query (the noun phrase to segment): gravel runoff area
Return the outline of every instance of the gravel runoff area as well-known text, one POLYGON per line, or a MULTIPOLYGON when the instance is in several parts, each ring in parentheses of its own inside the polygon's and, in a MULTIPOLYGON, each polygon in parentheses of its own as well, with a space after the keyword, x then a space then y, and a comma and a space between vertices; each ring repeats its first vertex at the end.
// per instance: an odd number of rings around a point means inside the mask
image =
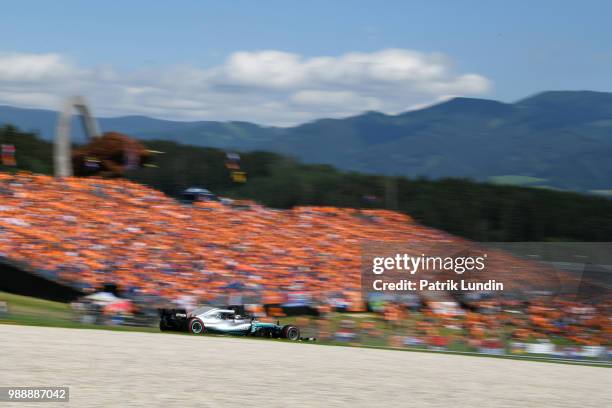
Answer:
POLYGON ((283 341, 129 332, 0 325, 0 386, 70 386, 70 403, 0 403, 0 407, 52 406, 115 407, 142 406, 180 407, 198 406, 275 407, 396 407, 612 407, 612 370, 605 368, 465 356, 287 343, 283 341))

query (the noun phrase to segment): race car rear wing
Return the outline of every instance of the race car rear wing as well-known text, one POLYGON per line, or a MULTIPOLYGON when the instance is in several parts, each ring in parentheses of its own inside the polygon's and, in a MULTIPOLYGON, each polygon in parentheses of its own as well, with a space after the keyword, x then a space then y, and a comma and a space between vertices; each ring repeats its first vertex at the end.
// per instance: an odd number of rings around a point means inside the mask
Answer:
POLYGON ((160 318, 160 329, 163 331, 188 331, 188 324, 187 311, 184 309, 174 309, 160 308, 158 310, 160 318))

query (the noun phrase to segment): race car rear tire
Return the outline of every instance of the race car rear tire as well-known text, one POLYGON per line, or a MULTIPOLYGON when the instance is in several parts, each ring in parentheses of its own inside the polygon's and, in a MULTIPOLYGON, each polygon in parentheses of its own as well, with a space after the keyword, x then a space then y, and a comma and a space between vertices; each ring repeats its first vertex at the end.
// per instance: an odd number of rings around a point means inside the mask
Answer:
POLYGON ((287 339, 291 341, 296 341, 300 339, 300 333, 299 329, 295 326, 289 325, 287 325, 282 327, 282 337, 287 339))
POLYGON ((159 326, 161 332, 165 331, 169 330, 169 329, 165 321, 166 320, 161 320, 159 326))
POLYGON ((205 333, 206 331, 205 327, 201 319, 194 317, 189 320, 188 328, 190 333, 195 335, 199 335, 205 333))

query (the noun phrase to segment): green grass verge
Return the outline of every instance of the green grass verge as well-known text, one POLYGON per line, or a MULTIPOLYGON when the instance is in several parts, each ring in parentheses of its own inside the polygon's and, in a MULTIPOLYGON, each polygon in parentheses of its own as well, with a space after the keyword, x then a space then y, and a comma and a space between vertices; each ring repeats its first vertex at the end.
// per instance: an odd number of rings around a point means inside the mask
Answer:
POLYGON ((537 184, 545 183, 548 179, 527 176, 513 175, 503 175, 499 176, 493 176, 488 179, 491 183, 503 185, 524 186, 533 186, 537 184))
MULTIPOLYGON (((8 305, 9 313, 5 315, 0 314, 0 324, 9 324, 65 328, 160 333, 158 327, 141 327, 85 324, 78 321, 67 304, 29 297, 0 292, 0 302, 5 301, 8 305)), ((368 338, 368 344, 341 343, 329 341, 304 342, 303 344, 340 347, 356 347, 396 351, 420 352, 461 355, 479 357, 498 358, 567 364, 573 364, 602 367, 612 367, 611 364, 594 360, 567 360, 530 355, 493 355, 471 352, 464 347, 456 346, 447 351, 435 351, 424 348, 389 347, 385 338, 376 339, 368 338)), ((375 315, 365 313, 356 315, 348 314, 333 314, 329 317, 330 323, 333 327, 337 327, 342 320, 368 320, 376 322, 376 329, 385 330, 384 323, 377 320, 375 315)), ((289 317, 281 319, 283 324, 294 324, 298 318, 289 317)), ((272 341, 264 338, 248 337, 255 340, 272 341)), ((190 335, 187 333, 169 333, 163 334, 190 335)), ((414 322, 420 318, 416 313, 414 322)), ((225 337, 218 335, 206 335, 217 337, 225 337)), ((452 334, 449 332, 442 335, 452 334)), ((308 335, 307 331, 303 335, 308 335)))
POLYGON ((7 302, 9 313, 5 315, 0 313, 0 323, 17 324, 23 325, 38 326, 73 328, 118 330, 121 331, 135 331, 158 332, 158 328, 154 327, 104 326, 90 324, 86 324, 79 322, 68 304, 2 292, 0 292, 0 302, 7 302))

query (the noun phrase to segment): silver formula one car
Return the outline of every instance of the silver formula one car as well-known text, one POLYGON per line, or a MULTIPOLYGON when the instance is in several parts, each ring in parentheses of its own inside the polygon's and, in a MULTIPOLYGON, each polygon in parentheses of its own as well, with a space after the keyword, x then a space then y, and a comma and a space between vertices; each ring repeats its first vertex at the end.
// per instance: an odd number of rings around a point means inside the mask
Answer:
POLYGON ((301 340, 299 328, 292 325, 280 325, 280 323, 264 323, 251 318, 238 315, 235 310, 208 306, 201 306, 188 313, 183 309, 160 309, 160 331, 187 331, 196 335, 208 333, 276 338, 284 338, 293 341, 301 340))

